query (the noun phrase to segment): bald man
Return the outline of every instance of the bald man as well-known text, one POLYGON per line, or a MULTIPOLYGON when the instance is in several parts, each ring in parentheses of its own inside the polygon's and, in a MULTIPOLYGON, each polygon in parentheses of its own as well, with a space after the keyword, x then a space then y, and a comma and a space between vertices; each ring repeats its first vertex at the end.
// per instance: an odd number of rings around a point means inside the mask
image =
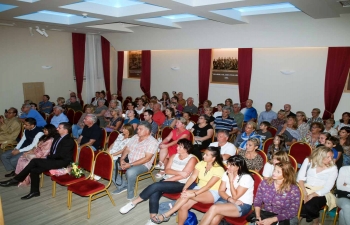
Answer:
POLYGON ((296 114, 290 111, 291 109, 291 105, 289 104, 285 104, 284 107, 285 114, 285 118, 289 117, 287 116, 292 116, 296 117, 296 114))

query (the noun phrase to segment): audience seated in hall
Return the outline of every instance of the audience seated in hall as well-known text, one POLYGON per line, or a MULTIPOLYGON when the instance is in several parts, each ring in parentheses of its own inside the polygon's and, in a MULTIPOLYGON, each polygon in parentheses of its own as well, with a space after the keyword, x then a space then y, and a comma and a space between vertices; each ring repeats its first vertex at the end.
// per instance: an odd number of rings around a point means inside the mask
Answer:
POLYGON ((21 113, 20 119, 23 123, 24 122, 26 118, 34 118, 36 122, 36 126, 42 128, 47 124, 45 120, 38 111, 31 108, 30 104, 23 104, 21 109, 22 111, 22 115, 21 113))
POLYGON ((310 124, 310 129, 307 134, 305 140, 305 142, 309 144, 314 150, 319 143, 319 137, 322 132, 323 132, 324 128, 324 127, 323 123, 318 122, 314 122, 310 124))
MULTIPOLYGON (((215 118, 218 116, 222 116, 222 111, 224 104, 223 103, 219 103, 218 105, 217 103, 217 110, 213 115, 214 119, 215 118)), ((234 116, 230 114, 231 115, 229 116, 234 118, 234 116)))
POLYGON ((202 160, 202 155, 201 151, 207 148, 211 142, 214 132, 213 128, 210 124, 210 118, 206 115, 201 115, 198 120, 198 123, 193 126, 191 130, 194 136, 194 147, 192 153, 193 154, 200 160, 202 160))
POLYGON ((192 114, 196 114, 198 113, 198 109, 194 104, 194 99, 191 97, 190 96, 187 100, 187 105, 184 107, 183 112, 190 112, 192 114))
POLYGON ((251 121, 249 121, 246 125, 244 129, 244 132, 239 134, 238 135, 234 143, 234 145, 238 148, 245 150, 246 148, 247 141, 252 138, 256 138, 259 140, 259 144, 258 148, 261 149, 262 149, 262 143, 260 135, 257 134, 256 130, 257 126, 255 122, 251 121))
POLYGON ((287 152, 287 150, 285 142, 285 137, 282 135, 278 135, 278 134, 274 137, 273 142, 268 148, 267 152, 267 156, 268 160, 271 160, 274 153, 281 151, 287 152))
POLYGON ((271 126, 272 126, 277 129, 281 126, 283 126, 286 121, 285 120, 286 116, 285 118, 285 111, 283 110, 279 110, 277 114, 277 118, 272 120, 271 122, 271 126))
MULTIPOLYGON (((133 127, 135 131, 137 131, 137 127, 140 122, 138 115, 136 111, 137 110, 129 110, 128 113, 128 119, 125 119, 123 125, 127 124, 131 124, 133 127)), ((121 129, 122 130, 123 126, 121 129)))
POLYGON ((244 122, 253 121, 257 121, 257 117, 258 117, 256 109, 252 106, 253 104, 253 100, 249 99, 246 102, 246 107, 243 109, 241 111, 244 116, 244 122))
POLYGON ((328 118, 325 122, 325 127, 324 132, 326 132, 330 134, 332 136, 336 136, 338 135, 338 131, 335 127, 334 129, 333 127, 335 123, 335 120, 331 118, 329 120, 328 118))
POLYGON ((32 102, 33 103, 30 103, 32 109, 37 110, 39 110, 37 108, 37 104, 32 102))
POLYGON ((70 99, 70 104, 68 105, 67 106, 68 109, 73 109, 75 111, 82 111, 82 107, 80 103, 77 100, 75 96, 71 96, 70 99))
POLYGON ((100 127, 105 127, 106 125, 105 117, 104 116, 105 114, 108 109, 108 108, 105 104, 105 100, 103 99, 99 99, 98 102, 98 104, 96 108, 95 109, 94 113, 96 116, 99 122, 100 127))
POLYGON ((340 209, 339 216, 339 225, 350 225, 350 200, 346 195, 350 193, 350 175, 349 177, 350 171, 350 166, 343 166, 339 171, 339 175, 337 180, 336 182, 336 186, 337 190, 341 191, 344 193, 342 197, 338 196, 337 201, 337 205, 340 209))
POLYGON ((159 101, 164 109, 165 108, 170 104, 170 97, 168 92, 163 92, 162 95, 161 99, 159 99, 159 101))
POLYGON ((233 106, 233 102, 231 98, 227 98, 225 101, 225 105, 223 106, 228 106, 232 112, 233 106))
MULTIPOLYGON (((204 107, 204 115, 207 115, 209 117, 209 121, 210 125, 214 126, 215 117, 213 117, 212 112, 212 108, 210 107, 204 107)), ((200 115, 202 115, 201 113, 200 115)))
POLYGON ((186 101, 183 97, 183 93, 182 92, 178 92, 177 96, 178 98, 178 103, 184 108, 186 104, 186 101))
POLYGON ((109 122, 106 126, 105 129, 108 135, 111 132, 116 130, 117 131, 119 130, 122 124, 123 119, 122 119, 120 110, 117 108, 109 110, 111 111, 111 116, 109 120, 109 122))
POLYGON ((339 130, 339 134, 340 144, 342 147, 344 151, 343 158, 343 165, 346 166, 350 165, 350 128, 348 127, 343 127, 339 130))
POLYGON ((122 105, 121 101, 118 100, 118 95, 114 93, 114 94, 111 95, 111 101, 114 100, 116 101, 116 107, 120 109, 121 112, 122 110, 122 105))
POLYGON ((98 91, 95 92, 95 98, 94 96, 91 100, 91 103, 93 106, 97 106, 97 101, 99 100, 100 92, 98 91))
POLYGON ((101 142, 102 138, 102 133, 101 129, 97 124, 97 117, 93 114, 87 114, 85 118, 84 119, 84 123, 85 125, 83 129, 81 134, 78 139, 77 142, 81 149, 84 146, 89 146, 95 151, 99 149, 100 147, 101 142))
POLYGON ((212 104, 213 103, 209 100, 205 100, 202 105, 203 106, 198 109, 198 114, 200 115, 205 114, 205 108, 210 108, 212 104))
POLYGON ((350 113, 348 112, 344 112, 342 115, 342 119, 339 120, 339 125, 337 127, 338 132, 342 127, 350 127, 350 113))
POLYGON ((62 97, 58 97, 57 100, 57 106, 59 106, 63 108, 65 111, 67 108, 67 106, 65 104, 65 99, 62 97))
POLYGON ((63 112, 63 109, 59 106, 55 106, 53 110, 54 116, 52 118, 50 122, 52 124, 57 128, 60 123, 65 122, 69 122, 69 121, 67 117, 63 112))
POLYGON ((70 96, 66 101, 66 105, 70 105, 71 101, 70 103, 70 97, 76 97, 76 101, 80 103, 80 99, 77 97, 75 92, 70 92, 70 96))
POLYGON ((300 134, 298 130, 297 129, 298 127, 296 117, 292 116, 288 116, 286 123, 282 126, 279 127, 277 131, 277 134, 285 136, 286 145, 289 146, 295 142, 300 140, 300 134))
POLYGON ((161 127, 162 128, 166 127, 170 127, 174 128, 176 121, 175 116, 175 112, 173 108, 167 107, 165 110, 165 114, 166 118, 161 127))
POLYGON ((260 125, 261 122, 266 121, 270 123, 271 123, 272 120, 277 118, 277 113, 272 110, 272 108, 273 104, 271 102, 267 102, 265 105, 265 109, 266 111, 261 112, 258 119, 258 124, 260 125))
POLYGON ((145 104, 145 100, 141 98, 137 101, 137 107, 135 109, 138 115, 142 114, 145 110, 146 109, 145 104))
MULTIPOLYGON (((120 109, 117 107, 117 103, 118 104, 116 100, 112 100, 109 102, 109 106, 104 115, 104 119, 107 125, 109 123, 112 116, 112 114, 111 116, 112 110, 116 109, 120 109)), ((122 112, 121 108, 120 111, 121 112, 122 112)))
POLYGON ((247 164, 248 169, 251 170, 258 172, 262 169, 264 165, 263 163, 263 159, 256 151, 259 147, 261 143, 259 139, 254 137, 247 140, 246 148, 244 150, 241 148, 238 149, 238 155, 240 155, 243 157, 247 164))
POLYGON ((21 123, 18 118, 17 115, 18 112, 16 108, 12 107, 8 109, 6 116, 6 119, 5 117, 1 115, 0 118, 0 145, 4 143, 10 144, 15 143, 16 139, 18 135, 21 131, 21 123))
POLYGON ((47 114, 50 114, 52 111, 53 107, 52 102, 49 101, 50 98, 49 95, 43 95, 43 96, 42 100, 44 101, 39 102, 39 111, 43 112, 47 114))
POLYGON ((264 166, 263 172, 262 174, 265 180, 273 176, 273 174, 274 168, 276 164, 281 163, 289 162, 289 158, 287 152, 283 151, 271 151, 272 153, 271 157, 266 163, 264 166))
POLYGON ((187 124, 186 127, 187 130, 191 130, 195 123, 194 123, 190 120, 191 118, 191 113, 187 112, 184 112, 183 114, 183 118, 185 119, 187 124))
POLYGON ((176 111, 178 111, 179 113, 183 113, 182 112, 184 108, 180 103, 179 105, 179 97, 178 99, 177 95, 175 95, 171 98, 171 102, 169 103, 174 104, 176 104, 176 111))

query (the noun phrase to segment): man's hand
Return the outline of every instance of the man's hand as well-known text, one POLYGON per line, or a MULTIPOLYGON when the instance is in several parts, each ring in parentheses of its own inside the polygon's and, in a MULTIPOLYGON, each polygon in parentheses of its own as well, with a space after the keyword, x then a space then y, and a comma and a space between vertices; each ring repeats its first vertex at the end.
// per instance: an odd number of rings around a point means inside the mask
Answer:
POLYGON ((12 152, 12 154, 13 156, 19 154, 21 152, 17 149, 14 149, 12 152))

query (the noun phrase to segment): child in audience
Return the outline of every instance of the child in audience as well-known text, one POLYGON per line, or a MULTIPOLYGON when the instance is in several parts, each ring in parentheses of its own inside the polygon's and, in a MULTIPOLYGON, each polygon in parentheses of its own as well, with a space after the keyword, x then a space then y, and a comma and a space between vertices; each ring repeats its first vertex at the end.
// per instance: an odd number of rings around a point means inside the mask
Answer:
POLYGON ((331 136, 326 139, 325 146, 331 149, 332 149, 334 157, 333 156, 333 160, 336 165, 338 169, 339 170, 343 163, 343 158, 342 153, 343 155, 343 149, 341 145, 339 145, 339 140, 337 137, 331 136))
POLYGON ((330 133, 332 137, 333 136, 337 136, 338 134, 338 130, 334 128, 333 127, 335 123, 335 120, 330 118, 331 119, 326 120, 324 132, 330 133))
POLYGON ((265 142, 265 140, 272 137, 272 134, 267 129, 272 125, 267 121, 263 121, 262 123, 261 121, 259 128, 260 128, 257 132, 261 137, 262 142, 265 142))
POLYGON ((213 114, 213 118, 214 116, 215 118, 219 116, 222 116, 222 109, 224 105, 223 103, 219 103, 218 105, 217 103, 217 111, 213 114))
POLYGON ((265 180, 269 178, 273 176, 272 175, 274 168, 277 163, 282 163, 289 162, 289 158, 287 152, 283 151, 277 151, 279 152, 274 152, 271 158, 273 158, 267 162, 264 167, 263 173, 262 174, 265 180))
POLYGON ((279 152, 277 151, 282 151, 287 152, 287 150, 285 144, 285 139, 283 135, 276 135, 274 138, 273 142, 274 143, 269 146, 267 156, 269 160, 271 160, 274 153, 279 152))

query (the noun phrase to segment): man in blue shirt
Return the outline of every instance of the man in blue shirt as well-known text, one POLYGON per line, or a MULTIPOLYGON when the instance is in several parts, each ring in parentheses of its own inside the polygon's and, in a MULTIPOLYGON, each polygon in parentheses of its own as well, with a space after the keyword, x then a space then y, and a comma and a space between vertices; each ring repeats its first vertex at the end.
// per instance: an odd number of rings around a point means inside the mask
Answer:
POLYGON ((33 109, 32 109, 30 104, 23 104, 21 109, 23 113, 21 114, 20 119, 23 123, 24 122, 26 118, 34 118, 36 121, 36 126, 42 128, 47 124, 45 120, 37 110, 33 109))
POLYGON ((258 123, 260 126, 261 122, 266 121, 270 123, 271 123, 272 120, 277 118, 277 113, 273 111, 272 112, 272 108, 273 104, 271 102, 267 102, 265 105, 265 107, 266 111, 260 113, 258 120, 258 123))
POLYGON ((253 100, 249 99, 246 102, 246 108, 242 109, 241 111, 244 116, 244 122, 253 121, 255 122, 257 119, 257 112, 255 108, 253 106, 252 108, 253 100))
POLYGON ((52 111, 52 106, 53 108, 52 102, 49 101, 50 97, 47 95, 43 95, 43 101, 41 102, 39 102, 39 111, 41 111, 47 114, 50 114, 52 111))
POLYGON ((67 117, 63 112, 63 111, 62 107, 58 106, 55 106, 53 111, 54 115, 52 118, 50 123, 56 127, 57 128, 60 123, 65 122, 69 122, 68 118, 67 117))

